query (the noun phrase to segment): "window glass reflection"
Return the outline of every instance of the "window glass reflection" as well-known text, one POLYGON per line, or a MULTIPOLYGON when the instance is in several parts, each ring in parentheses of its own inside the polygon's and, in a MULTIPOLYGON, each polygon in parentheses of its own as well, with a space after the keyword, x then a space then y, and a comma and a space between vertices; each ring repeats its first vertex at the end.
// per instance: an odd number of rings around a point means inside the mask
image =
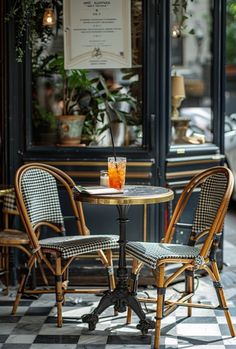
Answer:
POLYGON ((143 64, 143 2, 138 0, 131 1, 132 53, 132 69, 79 70, 64 70, 62 18, 63 20, 62 2, 57 2, 57 25, 53 27, 42 27, 42 35, 33 42, 32 57, 32 144, 38 146, 78 146, 82 147, 101 146, 111 146, 111 140, 109 128, 110 124, 116 146, 141 147, 143 140, 142 130, 143 126, 143 118, 142 102, 143 94, 142 86, 143 64), (107 100, 111 107, 109 115, 107 115, 107 100), (82 114, 83 118, 78 116, 82 114))
POLYGON ((236 114, 236 56, 235 52, 236 44, 236 0, 227 0, 226 7, 226 68, 226 91, 225 95, 226 109, 226 115, 232 118, 235 122, 236 114))
POLYGON ((176 6, 176 3, 181 3, 181 1, 172 0, 171 13, 171 62, 172 66, 171 91, 171 100, 172 108, 171 117, 172 131, 171 138, 172 144, 200 144, 213 141, 212 122, 211 74, 212 58, 211 45, 212 35, 212 1, 208 0, 188 1, 186 9, 180 6, 176 6))

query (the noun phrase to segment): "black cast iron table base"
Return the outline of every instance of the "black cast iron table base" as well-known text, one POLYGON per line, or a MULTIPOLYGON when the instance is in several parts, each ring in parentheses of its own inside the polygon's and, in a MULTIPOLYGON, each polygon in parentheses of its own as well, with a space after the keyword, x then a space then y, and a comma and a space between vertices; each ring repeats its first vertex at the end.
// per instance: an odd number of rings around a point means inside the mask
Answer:
POLYGON ((114 305, 115 310, 121 313, 126 311, 127 306, 131 307, 131 308, 136 314, 140 318, 139 324, 135 327, 140 330, 143 335, 147 334, 149 329, 155 329, 155 322, 151 320, 146 318, 146 315, 142 309, 140 303, 136 298, 134 292, 130 292, 128 288, 128 274, 126 266, 126 258, 125 254, 126 240, 126 226, 128 221, 127 216, 129 205, 116 205, 119 213, 119 219, 118 217, 120 231, 119 248, 119 266, 117 270, 117 286, 114 291, 106 291, 103 296, 98 305, 92 313, 83 315, 81 320, 85 323, 88 323, 89 330, 94 330, 99 319, 99 315, 107 308, 114 305))
POLYGON ((155 329, 155 322, 149 319, 147 319, 145 314, 142 309, 140 304, 134 296, 127 290, 123 290, 116 288, 113 292, 107 291, 102 298, 98 306, 91 314, 87 314, 82 316, 82 320, 84 323, 88 323, 89 329, 91 331, 95 329, 99 319, 99 315, 107 308, 112 305, 115 305, 115 310, 119 312, 125 312, 127 306, 130 306, 135 313, 137 314, 140 319, 139 324, 135 327, 140 330, 143 335, 147 334, 149 329, 155 329))

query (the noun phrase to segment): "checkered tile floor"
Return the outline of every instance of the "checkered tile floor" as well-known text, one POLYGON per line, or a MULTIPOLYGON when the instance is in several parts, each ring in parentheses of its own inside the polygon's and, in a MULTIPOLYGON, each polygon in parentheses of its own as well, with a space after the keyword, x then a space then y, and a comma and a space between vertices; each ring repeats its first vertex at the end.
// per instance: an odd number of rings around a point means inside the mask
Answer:
MULTIPOLYGON (((88 331, 87 326, 81 322, 81 315, 88 313, 95 307, 100 298, 92 295, 67 295, 67 301, 63 308, 63 315, 64 323, 62 328, 56 328, 56 312, 54 295, 43 295, 37 300, 22 300, 15 317, 10 315, 13 300, 16 292, 12 289, 8 297, 0 295, 0 349, 7 349, 93 349, 119 349, 123 348, 142 349, 152 348, 153 338, 153 331, 143 338, 135 327, 139 320, 134 316, 132 325, 126 325, 125 313, 113 317, 111 308, 104 312, 100 317, 99 323, 93 332, 88 331)), ((161 349, 186 348, 236 349, 236 339, 230 337, 223 312, 203 309, 194 309, 192 318, 186 318, 186 308, 178 308, 175 313, 164 319, 162 324, 161 349)), ((215 295, 207 278, 200 278, 198 289, 199 295, 196 300, 201 298, 206 301, 205 295, 209 296, 217 303, 215 295)), ((233 320, 236 328, 236 292, 235 287, 225 289, 228 300, 233 320)), ((153 306, 148 304, 148 317, 154 317, 153 306)), ((183 285, 177 284, 173 291, 178 293, 183 285)), ((156 291, 148 288, 147 292, 151 296, 156 291)))

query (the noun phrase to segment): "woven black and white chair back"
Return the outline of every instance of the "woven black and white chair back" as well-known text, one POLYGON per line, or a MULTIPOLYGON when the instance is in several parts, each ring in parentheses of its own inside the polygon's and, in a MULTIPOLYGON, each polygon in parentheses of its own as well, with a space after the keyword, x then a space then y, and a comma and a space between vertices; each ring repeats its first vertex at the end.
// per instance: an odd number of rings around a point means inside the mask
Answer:
POLYGON ((3 210, 2 208, 3 213, 7 213, 12 214, 19 215, 18 209, 17 209, 15 193, 13 192, 4 196, 3 201, 3 210))
POLYGON ((215 219, 225 194, 227 188, 228 180, 224 173, 219 173, 208 177, 205 181, 201 186, 201 190, 198 201, 195 216, 193 221, 192 230, 193 233, 197 234, 207 229, 210 229, 215 219))
POLYGON ((23 173, 21 183, 21 189, 23 198, 27 212, 29 216, 30 221, 33 227, 38 224, 42 222, 46 222, 60 226, 64 226, 64 221, 61 209, 59 196, 56 179, 49 173, 41 169, 33 169, 28 170, 23 173))

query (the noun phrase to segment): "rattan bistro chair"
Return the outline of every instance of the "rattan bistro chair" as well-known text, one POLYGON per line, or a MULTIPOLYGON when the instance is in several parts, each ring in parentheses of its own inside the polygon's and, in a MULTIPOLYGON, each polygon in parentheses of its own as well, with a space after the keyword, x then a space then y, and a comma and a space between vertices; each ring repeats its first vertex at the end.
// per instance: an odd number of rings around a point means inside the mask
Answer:
POLYGON ((30 257, 31 253, 29 249, 29 239, 27 234, 23 231, 17 229, 13 226, 14 222, 14 218, 19 217, 19 213, 17 209, 15 197, 15 192, 4 195, 3 200, 3 206, 2 210, 3 216, 3 228, 0 232, 0 268, 4 277, 4 284, 5 288, 4 290, 4 294, 8 295, 9 285, 9 254, 10 248, 17 248, 25 253, 27 257, 30 257))
MULTIPOLYGON (((156 303, 156 311, 155 332, 154 349, 159 348, 160 342, 160 338, 161 320, 172 312, 179 306, 184 306, 188 307, 188 316, 191 316, 192 307, 223 310, 225 315, 231 336, 234 337, 235 333, 221 283, 216 258, 216 250, 218 246, 223 226, 224 219, 233 188, 233 176, 230 170, 219 166, 204 171, 192 178, 181 194, 166 233, 161 243, 141 242, 129 242, 127 245, 127 251, 134 259, 131 282, 131 287, 136 293, 137 281, 137 276, 143 264, 152 269, 157 289, 157 298, 148 301, 156 303), (198 270, 206 271, 212 280, 219 302, 218 306, 199 304, 193 304, 192 299, 194 292, 194 273, 198 270), (189 226, 184 224, 183 216, 185 207, 191 210, 193 194, 197 197, 197 205, 192 223, 188 240, 185 244, 178 244, 173 242, 173 237, 179 227, 189 226), (183 273, 185 277, 185 290, 179 299, 175 301, 165 300, 166 289, 183 273), (172 272, 170 275, 170 265, 176 264, 176 268, 172 268, 172 272), (169 267, 168 273, 165 271, 169 267)), ((129 324, 131 320, 131 311, 129 308, 127 319, 129 324)))
MULTIPOLYGON (((24 274, 21 280, 13 307, 13 314, 15 314, 18 305, 21 298, 22 293, 32 292, 45 293, 53 292, 56 296, 57 312, 57 323, 58 327, 62 327, 62 305, 65 293, 93 293, 100 292, 102 289, 71 289, 68 285, 68 269, 74 259, 78 258, 82 255, 95 252, 99 257, 108 272, 109 288, 111 291, 115 286, 112 259, 112 253, 111 249, 118 247, 117 241, 119 236, 113 235, 91 235, 86 225, 81 203, 77 202, 73 199, 73 188, 75 184, 73 180, 66 174, 62 171, 54 167, 45 164, 35 163, 24 165, 18 169, 15 178, 15 186, 17 205, 23 222, 31 244, 32 254, 29 260, 27 273, 24 274), (29 291, 25 288, 28 275, 36 260, 40 265, 44 265, 55 277, 55 286, 51 289, 37 289, 33 291, 29 291), (71 236, 65 231, 64 220, 62 213, 58 189, 58 185, 65 189, 71 204, 77 226, 78 235, 71 236), (40 240, 40 228, 43 226, 48 226, 56 232, 62 235, 40 240)), ((46 276, 43 272, 44 277, 44 281, 47 285, 47 280, 46 276)))

